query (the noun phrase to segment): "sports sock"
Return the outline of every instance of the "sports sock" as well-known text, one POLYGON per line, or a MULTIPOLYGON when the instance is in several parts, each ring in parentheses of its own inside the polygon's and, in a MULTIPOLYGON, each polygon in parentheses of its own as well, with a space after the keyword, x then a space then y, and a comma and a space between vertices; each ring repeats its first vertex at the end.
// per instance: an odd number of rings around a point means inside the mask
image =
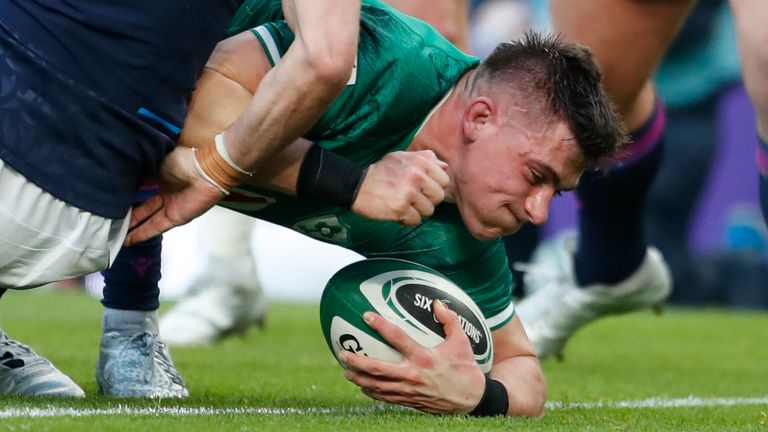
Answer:
POLYGON ((620 155, 618 162, 601 172, 588 172, 583 175, 576 192, 580 203, 579 214, 579 224, 580 234, 578 247, 574 257, 575 275, 580 286, 598 283, 612 284, 622 281, 634 272, 643 261, 647 247, 644 234, 643 211, 645 197, 661 162, 665 116, 663 106, 659 100, 652 115, 644 125, 631 133, 632 142, 620 155))
POLYGON ((159 281, 161 277, 161 264, 162 236, 158 236, 144 242, 127 247, 122 247, 111 268, 102 272, 105 284, 102 303, 106 307, 115 309, 149 311, 156 310, 159 306, 159 281))
MULTIPOLYGON (((161 266, 162 236, 158 236, 144 242, 127 247, 122 247, 111 267, 102 272, 105 284, 103 292, 102 304, 108 308, 130 311, 152 311, 159 308, 159 281, 161 277, 161 266)), ((133 204, 134 208, 152 196, 158 193, 158 186, 150 184, 138 190, 135 195, 133 204)))
POLYGON ((760 193, 760 203, 763 217, 768 225, 768 141, 767 141, 761 137, 758 137, 759 144, 756 157, 758 166, 760 173, 759 185, 760 193))
POLYGON ((157 311, 138 311, 114 309, 107 307, 104 312, 102 323, 103 332, 117 332, 123 334, 132 335, 143 331, 147 331, 154 334, 158 334, 158 322, 157 311))
POLYGON ((251 249, 251 232, 254 225, 253 219, 228 209, 219 207, 215 207, 205 215, 205 222, 207 229, 208 239, 208 247, 211 257, 218 257, 223 258, 249 256, 251 249))

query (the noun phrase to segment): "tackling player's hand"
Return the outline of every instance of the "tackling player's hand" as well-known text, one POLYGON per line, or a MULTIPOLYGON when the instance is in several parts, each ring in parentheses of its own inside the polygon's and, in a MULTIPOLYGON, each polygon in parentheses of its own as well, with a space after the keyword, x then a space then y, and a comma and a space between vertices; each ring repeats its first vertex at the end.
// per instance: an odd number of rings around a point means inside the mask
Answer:
POLYGON ((125 245, 135 244, 163 233, 176 226, 185 224, 214 206, 222 197, 222 193, 201 177, 195 170, 192 148, 178 146, 164 158, 160 173, 159 184, 159 194, 152 197, 134 209, 131 214, 130 230, 125 241, 125 245))
POLYGON ((446 334, 445 341, 433 348, 425 348, 409 337, 403 330, 374 313, 368 312, 364 315, 365 321, 404 356, 399 363, 388 362, 343 351, 338 356, 346 369, 345 378, 361 387, 364 394, 381 401, 408 406, 430 413, 447 413, 466 414, 475 408, 483 395, 485 378, 474 358, 469 340, 462 329, 456 314, 442 305, 439 301, 434 301, 433 306, 435 316, 443 326, 446 334))
POLYGON ((445 189, 449 184, 449 178, 446 172, 447 164, 439 160, 431 150, 409 152, 401 151, 387 154, 379 161, 370 166, 351 209, 357 214, 375 220, 385 220, 396 221, 407 226, 415 226, 422 222, 422 218, 431 216, 434 212, 435 207, 445 199, 445 189))

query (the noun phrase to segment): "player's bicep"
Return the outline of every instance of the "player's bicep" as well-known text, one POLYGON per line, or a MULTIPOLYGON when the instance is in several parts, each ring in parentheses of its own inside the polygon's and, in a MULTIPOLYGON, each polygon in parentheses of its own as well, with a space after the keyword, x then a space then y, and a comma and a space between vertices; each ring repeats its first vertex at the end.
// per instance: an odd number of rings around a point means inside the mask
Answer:
POLYGON ((219 43, 198 80, 190 102, 187 115, 180 139, 178 144, 193 147, 199 147, 213 140, 214 136, 229 127, 247 107, 256 88, 271 66, 261 45, 255 36, 248 32, 227 39, 219 43))
POLYGON ((207 69, 216 70, 226 77, 238 83, 253 94, 264 76, 272 67, 269 58, 257 36, 249 30, 230 37, 220 42, 214 50, 206 65, 207 69))

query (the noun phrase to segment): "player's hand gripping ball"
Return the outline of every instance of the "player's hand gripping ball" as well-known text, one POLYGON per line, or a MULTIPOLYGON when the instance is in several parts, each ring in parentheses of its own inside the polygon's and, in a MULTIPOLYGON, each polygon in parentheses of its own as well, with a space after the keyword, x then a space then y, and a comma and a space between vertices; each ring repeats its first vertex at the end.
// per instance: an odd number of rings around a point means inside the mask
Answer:
POLYGON ((400 327, 404 332, 421 345, 430 348, 444 341, 445 335, 442 325, 435 319, 432 310, 433 300, 437 299, 457 314, 462 327, 470 342, 477 362, 484 373, 488 373, 492 368, 493 345, 490 331, 478 307, 465 292, 440 273, 425 266, 403 260, 383 258, 375 258, 352 263, 339 271, 329 280, 323 292, 320 304, 320 317, 322 329, 327 343, 334 355, 342 350, 387 361, 397 362, 401 360, 401 355, 363 321, 362 315, 367 311, 373 311, 400 327))

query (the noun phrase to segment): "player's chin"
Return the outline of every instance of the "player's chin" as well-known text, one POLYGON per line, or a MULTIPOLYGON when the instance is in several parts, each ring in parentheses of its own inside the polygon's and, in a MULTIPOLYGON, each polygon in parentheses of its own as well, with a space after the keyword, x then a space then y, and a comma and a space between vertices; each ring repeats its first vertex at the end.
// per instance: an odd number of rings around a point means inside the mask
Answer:
MULTIPOLYGON (((507 230, 504 224, 492 218, 488 218, 487 215, 481 214, 473 209, 466 211, 460 207, 460 211, 464 224, 471 235, 478 240, 489 240, 500 237, 506 234, 507 230)), ((516 232, 517 228, 514 229, 516 232)))
POLYGON ((470 229, 470 233, 477 239, 482 240, 490 240, 496 238, 513 234, 517 232, 525 223, 517 223, 510 226, 486 225, 481 225, 478 229, 474 230, 470 229))
POLYGON ((504 229, 497 227, 482 226, 477 229, 473 230, 469 230, 472 236, 479 240, 491 240, 505 235, 504 229))

